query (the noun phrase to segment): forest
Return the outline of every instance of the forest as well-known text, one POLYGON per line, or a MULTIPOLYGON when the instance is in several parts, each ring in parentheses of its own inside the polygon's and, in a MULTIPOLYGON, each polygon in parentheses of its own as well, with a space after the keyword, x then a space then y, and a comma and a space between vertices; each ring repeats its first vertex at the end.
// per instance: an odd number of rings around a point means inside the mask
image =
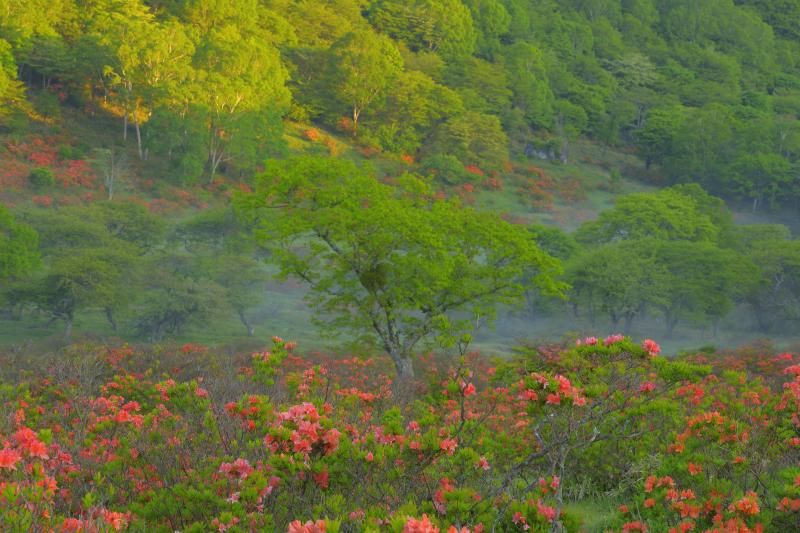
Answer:
POLYGON ((217 531, 471 533, 494 531, 583 532, 751 532, 800 530, 800 222, 800 0, 0 0, 0 531, 217 531))

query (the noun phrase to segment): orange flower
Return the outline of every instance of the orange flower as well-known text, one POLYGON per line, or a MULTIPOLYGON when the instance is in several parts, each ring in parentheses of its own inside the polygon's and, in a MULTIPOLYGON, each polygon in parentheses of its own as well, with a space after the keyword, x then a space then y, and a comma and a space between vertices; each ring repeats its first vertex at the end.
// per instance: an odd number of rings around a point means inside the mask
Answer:
POLYGON ((10 448, 7 443, 5 447, 0 451, 0 468, 5 468, 9 469, 16 470, 16 465, 21 459, 21 455, 16 451, 10 448))
POLYGON ((418 520, 414 518, 409 517, 401 533, 439 533, 439 528, 432 524, 426 514, 422 514, 422 519, 418 520))

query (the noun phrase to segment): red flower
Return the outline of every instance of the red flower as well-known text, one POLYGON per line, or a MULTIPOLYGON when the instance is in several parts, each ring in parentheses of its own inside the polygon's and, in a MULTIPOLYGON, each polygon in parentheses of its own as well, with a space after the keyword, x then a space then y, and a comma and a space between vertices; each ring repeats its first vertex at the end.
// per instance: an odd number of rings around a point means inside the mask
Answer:
POLYGON ((423 514, 422 519, 418 520, 414 518, 409 517, 401 533, 439 533, 439 528, 432 524, 426 514, 423 514))
POLYGON ((10 448, 6 442, 6 446, 0 452, 0 468, 4 468, 9 469, 16 470, 16 465, 21 459, 21 455, 16 451, 10 448))
POLYGON ((449 455, 453 454, 458 444, 455 439, 443 439, 440 445, 440 450, 447 451, 449 455))
POLYGON ((465 397, 471 396, 471 395, 475 394, 476 390, 473 384, 471 383, 470 383, 463 387, 463 393, 465 397))
POLYGON ((647 381, 647 382, 642 383, 639 388, 639 392, 645 393, 652 392, 656 387, 655 383, 647 381))
POLYGON ((651 339, 647 339, 643 341, 642 346, 652 357, 659 354, 661 350, 659 345, 651 339))
POLYGON ((326 529, 325 523, 322 519, 315 522, 307 521, 304 525, 299 520, 295 520, 288 525, 287 533, 325 533, 326 529))

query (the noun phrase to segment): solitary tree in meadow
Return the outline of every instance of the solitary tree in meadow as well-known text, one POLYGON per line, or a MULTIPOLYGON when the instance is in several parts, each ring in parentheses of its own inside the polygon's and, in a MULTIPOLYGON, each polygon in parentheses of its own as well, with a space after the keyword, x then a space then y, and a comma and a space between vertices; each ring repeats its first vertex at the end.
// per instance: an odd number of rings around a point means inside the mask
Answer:
POLYGON ((539 249, 523 227, 511 225, 496 215, 462 207, 456 200, 437 200, 426 182, 408 175, 400 179, 397 187, 382 184, 370 173, 348 161, 319 158, 299 158, 271 163, 259 178, 257 192, 238 197, 238 210, 253 224, 257 240, 271 250, 270 260, 279 267, 281 275, 299 278, 310 286, 308 297, 317 312, 317 322, 335 333, 349 331, 370 336, 379 342, 393 360, 400 380, 414 377, 411 355, 420 341, 434 337, 442 343, 453 342, 470 331, 478 317, 492 319, 497 305, 518 303, 531 286, 537 286, 547 294, 559 294, 563 286, 555 279, 560 271, 559 262, 539 249), (530 279, 523 276, 534 268, 538 273, 530 279))

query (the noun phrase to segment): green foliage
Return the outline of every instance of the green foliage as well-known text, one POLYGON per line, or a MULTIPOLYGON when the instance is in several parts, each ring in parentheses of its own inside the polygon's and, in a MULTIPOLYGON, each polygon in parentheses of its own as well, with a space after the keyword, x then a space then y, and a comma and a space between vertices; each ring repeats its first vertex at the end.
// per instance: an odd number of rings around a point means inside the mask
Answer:
POLYGON ((647 238, 666 240, 717 241, 720 229, 711 218, 716 216, 714 211, 699 203, 688 191, 678 188, 672 188, 652 193, 635 193, 618 197, 614 207, 601 213, 597 220, 583 224, 575 235, 580 242, 592 245, 623 240, 647 238))
POLYGON ((0 205, 0 280, 4 281, 25 276, 30 273, 40 265, 39 238, 35 230, 29 226, 17 221, 5 206, 0 205))
POLYGON ((559 263, 541 251, 523 230, 501 221, 498 217, 464 208, 451 201, 435 201, 426 183, 410 175, 403 178, 398 189, 378 183, 371 174, 347 161, 305 158, 272 163, 260 178, 257 193, 238 198, 239 210, 257 225, 255 232, 260 243, 271 248, 270 260, 278 265, 283 276, 295 276, 311 285, 310 297, 321 321, 337 333, 346 330, 370 334, 392 355, 400 375, 411 373, 408 357, 417 342, 433 337, 446 344, 471 327, 469 319, 456 318, 452 313, 462 310, 472 316, 492 317, 496 303, 515 303, 527 287, 517 281, 525 269, 534 266, 540 269, 532 284, 554 294, 561 287, 554 279, 559 263))
POLYGON ((402 69, 402 58, 391 40, 384 36, 380 36, 370 32, 359 32, 345 35, 331 47, 332 62, 330 75, 333 94, 352 112, 353 130, 357 131, 359 119, 362 112, 376 100, 382 98, 402 69))
POLYGON ((455 157, 466 164, 481 166, 491 169, 500 169, 503 163, 508 160, 508 141, 497 117, 469 111, 451 118, 438 127, 431 142, 426 148, 426 152, 447 154, 455 157))
POLYGON ((39 190, 51 187, 55 184, 55 177, 51 168, 45 167, 37 167, 32 170, 28 177, 28 180, 32 187, 39 190))

